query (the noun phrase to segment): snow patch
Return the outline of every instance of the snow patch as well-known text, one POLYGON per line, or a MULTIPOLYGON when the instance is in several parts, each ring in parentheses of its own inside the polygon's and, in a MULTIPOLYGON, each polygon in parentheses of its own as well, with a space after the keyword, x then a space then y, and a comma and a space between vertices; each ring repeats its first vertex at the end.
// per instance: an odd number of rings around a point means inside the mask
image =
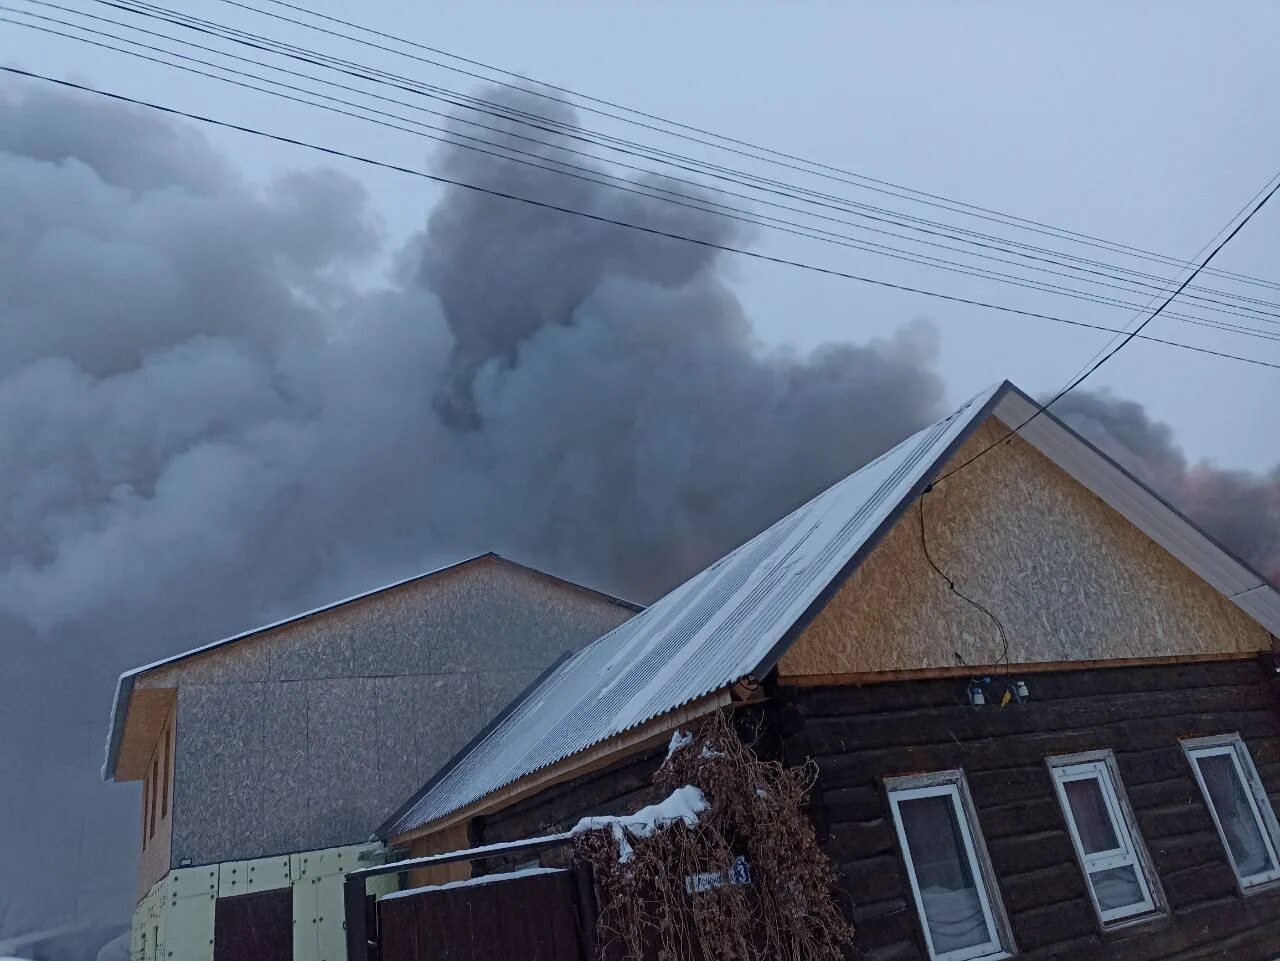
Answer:
POLYGON ((489 875, 436 885, 430 885, 389 893, 378 900, 387 900, 429 892, 433 892, 466 887, 471 887, 532 876, 548 874, 564 873, 567 869, 559 868, 534 867, 515 871, 489 875))
POLYGON ((680 820, 690 827, 697 825, 700 815, 710 807, 700 789, 689 785, 674 790, 671 795, 661 802, 644 808, 630 815, 616 816, 598 816, 582 818, 569 834, 574 835, 597 830, 610 830, 619 846, 619 863, 627 863, 633 859, 634 853, 626 835, 647 839, 659 829, 680 820))
POLYGON ((665 760, 669 761, 674 754, 693 743, 693 735, 677 729, 672 735, 665 760))

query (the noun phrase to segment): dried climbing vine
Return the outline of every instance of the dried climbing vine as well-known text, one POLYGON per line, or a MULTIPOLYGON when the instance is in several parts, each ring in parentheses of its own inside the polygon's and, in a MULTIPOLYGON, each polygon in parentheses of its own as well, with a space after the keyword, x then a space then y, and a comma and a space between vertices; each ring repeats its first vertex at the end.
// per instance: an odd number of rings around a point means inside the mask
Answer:
POLYGON ((655 784, 667 791, 689 784, 700 789, 709 805, 695 826, 677 820, 646 837, 627 837, 631 852, 623 859, 616 836, 608 831, 591 831, 576 839, 576 855, 593 865, 602 903, 598 927, 599 958, 616 961, 838 961, 853 932, 833 898, 834 874, 803 808, 817 771, 811 763, 797 769, 762 760, 738 736, 726 714, 715 714, 701 723, 690 741, 671 754, 655 775, 655 784), (751 873, 748 884, 725 883, 742 855, 751 873))

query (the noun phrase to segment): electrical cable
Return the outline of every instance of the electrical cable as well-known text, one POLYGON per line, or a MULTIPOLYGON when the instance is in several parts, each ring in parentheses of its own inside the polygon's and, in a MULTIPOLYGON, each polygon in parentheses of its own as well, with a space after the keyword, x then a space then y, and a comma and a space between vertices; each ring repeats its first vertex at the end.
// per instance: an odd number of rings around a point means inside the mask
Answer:
POLYGON ((1280 189, 1280 173, 1272 177, 1267 184, 1274 184, 1228 234, 1159 306, 1133 330, 1126 333, 1120 343, 1090 365, 1078 376, 1074 378, 1045 404, 1039 405, 1033 413, 999 439, 981 450, 973 456, 935 480, 931 486, 936 486, 971 465, 993 449, 1007 442, 1095 372, 1133 340, 1142 336, 1141 332, 1176 298, 1181 291, 1243 228, 1267 203, 1280 189))
MULTIPOLYGON (((653 227, 632 223, 422 171, 232 122, 211 117, 19 68, 0 65, 0 71, 46 82, 125 103, 295 146, 495 197, 665 238, 816 273, 967 305, 1046 320, 1077 327, 1115 333, 1117 329, 1085 322, 957 296, 891 282, 685 235, 653 227)), ((1280 364, 1255 358, 1227 353, 1147 335, 1134 334, 1138 339, 1252 365, 1280 369, 1280 364)))
MULTIPOLYGON (((1174 257, 1116 242, 904 186, 710 131, 522 75, 490 64, 324 14, 285 0, 266 0, 273 4, 329 22, 508 76, 535 83, 575 98, 571 100, 549 94, 534 87, 515 84, 414 55, 260 8, 240 0, 221 0, 231 6, 400 56, 418 60, 437 67, 548 100, 721 150, 728 150, 760 161, 782 165, 802 172, 848 183, 844 178, 855 178, 856 186, 881 192, 920 203, 938 201, 931 205, 977 217, 1027 229, 1039 228, 1038 233, 1050 232, 1080 242, 1087 241, 1183 268, 1193 266, 1193 261, 1181 261, 1174 257), (713 143, 587 106, 583 101, 602 105, 687 131, 715 138, 724 143, 713 143), (725 147, 725 143, 748 148, 780 159, 809 165, 803 168, 782 163, 778 160, 725 147)), ((1238 279, 1259 280, 1224 271, 1223 275, 1238 279)), ((1280 286, 1264 280, 1268 286, 1280 286)))
MULTIPOLYGON (((921 544, 925 558, 932 569, 947 585, 950 592, 977 609, 993 622, 996 627, 1002 646, 1002 652, 995 662, 996 669, 1003 663, 1007 666, 1009 662, 1009 642, 1006 630, 1000 619, 989 609, 958 589, 953 579, 943 572, 934 560, 930 552, 927 540, 924 513, 924 504, 926 496, 933 491, 933 485, 928 485, 917 500, 921 544)), ((962 665, 968 666, 956 650, 955 655, 961 660, 962 665)))
MULTIPOLYGON (((929 235, 942 236, 965 243, 1085 272, 1147 286, 1152 286, 1107 272, 1092 271, 1048 257, 1040 257, 998 245, 1005 243, 1084 263, 1113 269, 1159 282, 1153 289, 1161 289, 1170 282, 1168 278, 1081 257, 1061 251, 1051 250, 928 220, 811 191, 759 177, 754 174, 723 167, 614 137, 598 132, 584 131, 600 139, 581 136, 578 132, 585 129, 576 125, 523 111, 506 104, 497 103, 418 81, 286 43, 169 9, 143 0, 92 0, 98 3, 140 16, 154 19, 244 45, 266 52, 301 60, 312 65, 334 70, 370 82, 387 84, 409 92, 439 100, 458 108, 467 109, 531 127, 561 136, 571 137, 599 147, 628 154, 714 178, 727 180, 753 190, 784 196, 804 202, 839 210, 870 220, 889 223, 929 235), (797 196, 784 190, 775 190, 754 181, 788 187, 810 196, 797 196), (811 197, 828 197, 845 206, 824 203, 811 197), (970 239, 971 236, 996 241, 995 246, 970 239), (916 226, 917 223, 928 224, 947 230, 932 230, 916 226), (722 171, 750 179, 745 181, 724 176, 722 171), (884 218, 863 212, 868 210, 888 215, 884 218), (686 162, 680 163, 667 159, 672 157, 686 162), (632 149, 616 146, 619 144, 629 145, 632 149), (539 124, 552 124, 550 128, 539 124), (848 210, 848 205, 858 209, 848 210)), ((1209 288, 1192 288, 1245 302, 1231 306, 1254 310, 1244 305, 1251 302, 1279 309, 1280 304, 1248 297, 1241 294, 1209 288)), ((912 242, 924 244, 929 242, 888 231, 879 230, 838 218, 822 217, 855 226, 860 229, 889 234, 912 242)), ((810 216, 823 216, 783 205, 774 205, 810 216)), ((942 244, 944 248, 960 252, 967 256, 982 256, 942 244)), ((1198 299, 1219 304, 1223 302, 1188 294, 1198 299)), ((46 6, 41 0, 26 0, 46 6)), ((1091 283, 1099 283, 1086 278, 1079 278, 1091 283)), ((761 202, 760 198, 750 197, 754 202, 761 202)), ((455 117, 465 123, 475 122, 455 117)), ((1030 267, 1041 271, 1045 268, 1030 267)), ((698 187, 710 187, 699 183, 698 187)), ((586 154, 600 160, 596 155, 586 154)))
MULTIPOLYGON (((1204 255, 1229 226, 1244 214, 1269 188, 1276 179, 1276 176, 1268 181, 1232 215, 1228 222, 1203 244, 1190 260, 1197 261, 1204 255)), ((1115 335, 1104 344, 1067 381, 1067 384, 1079 376, 1116 344, 1122 335, 1115 335)), ((1145 310, 1150 310, 1159 298, 1154 296, 1146 306, 1123 326, 1126 332, 1131 325, 1139 320, 1145 310)))
MULTIPOLYGON (((235 85, 352 117, 438 141, 456 147, 477 151, 481 153, 563 175, 697 210, 807 238, 923 265, 934 268, 1028 288, 1109 306, 1134 307, 1138 305, 1068 287, 1040 282, 973 265, 965 264, 884 245, 858 240, 848 236, 739 208, 717 203, 710 198, 695 197, 646 183, 640 190, 635 183, 592 168, 587 168, 544 157, 527 151, 518 150, 507 145, 468 136, 436 125, 428 124, 361 104, 328 96, 318 92, 179 53, 89 27, 26 11, 14 11, 22 15, 61 25, 97 36, 106 37, 156 52, 250 78, 345 105, 358 110, 365 110, 450 135, 538 160, 547 160, 552 163, 593 175, 585 177, 550 168, 541 163, 534 163, 463 143, 404 128, 396 124, 389 124, 370 117, 355 114, 282 93, 278 91, 265 89, 141 54, 48 28, 0 17, 1 20, 82 42, 235 85), (655 195, 649 191, 681 198, 681 200, 671 200, 666 197, 655 195), (606 183, 597 177, 604 177, 621 183, 606 183)), ((1280 340, 1280 335, 1260 331, 1255 328, 1216 321, 1202 316, 1168 312, 1167 315, 1188 323, 1269 340, 1280 340)), ((275 69, 290 74, 350 91, 350 87, 258 61, 195 44, 186 45, 271 69, 275 69)), ((77 13, 59 5, 41 0, 27 0, 39 5, 77 13)), ((141 32, 174 41, 174 38, 138 27, 130 27, 141 32)), ((103 20, 123 26, 131 26, 90 14, 82 14, 96 20, 103 20)), ((1228 310, 1220 311, 1253 320, 1261 319, 1228 310)), ((381 100, 399 103, 401 102, 375 94, 367 94, 381 100)), ((590 154, 583 154, 594 159, 602 159, 590 154)), ((549 146, 554 146, 541 141, 534 141, 549 146)), ((689 181, 684 181, 695 186, 702 186, 689 181)), ((987 258, 1007 263, 999 258, 987 258)), ((1117 285, 1103 284, 1109 288, 1117 285)), ((633 169, 645 170, 622 164, 633 169)), ((1128 292, 1130 288, 1118 288, 1128 292)), ((401 104, 410 107, 415 105, 401 104)))

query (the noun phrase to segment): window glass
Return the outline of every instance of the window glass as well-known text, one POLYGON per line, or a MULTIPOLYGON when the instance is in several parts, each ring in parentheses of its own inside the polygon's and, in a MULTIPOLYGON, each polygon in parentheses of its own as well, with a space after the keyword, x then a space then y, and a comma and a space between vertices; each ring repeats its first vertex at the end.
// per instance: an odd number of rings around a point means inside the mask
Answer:
POLYGON ((929 952, 932 961, 974 961, 1007 956, 1012 943, 961 771, 889 779, 886 783, 904 863, 929 952))
POLYGON ((1153 888, 1152 877, 1131 811, 1123 797, 1113 755, 1108 751, 1048 759, 1067 825, 1097 913, 1104 924, 1128 920, 1158 910, 1157 893, 1153 888))
POLYGON ((1065 782, 1064 788, 1081 843, 1086 855, 1118 849, 1119 845, 1099 780, 1096 776, 1065 782))
POLYGON ((978 893, 978 889, 950 796, 934 796, 901 801, 899 810, 923 904, 925 918, 936 952, 944 953, 991 942, 992 936, 978 893))
POLYGON ((1244 744, 1236 734, 1182 742, 1241 887, 1248 887, 1280 878, 1280 863, 1277 859, 1277 831, 1273 812, 1244 744))
POLYGON ((1229 851, 1241 874, 1248 876, 1275 869, 1275 864, 1267 848, 1262 832, 1251 808, 1242 782, 1236 772, 1232 758, 1226 755, 1211 755, 1198 760, 1206 791, 1218 815, 1229 851))
POLYGON ((1100 907, 1103 911, 1110 912, 1124 909, 1144 902, 1145 895, 1136 870, 1132 865, 1090 873, 1089 880, 1094 890, 1100 907))

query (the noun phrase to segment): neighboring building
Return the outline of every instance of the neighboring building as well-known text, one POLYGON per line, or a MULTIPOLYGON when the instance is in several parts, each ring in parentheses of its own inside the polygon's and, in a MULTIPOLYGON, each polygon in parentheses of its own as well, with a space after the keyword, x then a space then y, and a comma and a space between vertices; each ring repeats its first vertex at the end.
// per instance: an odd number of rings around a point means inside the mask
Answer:
POLYGON ((559 666, 382 825, 379 835, 420 855, 564 831, 586 814, 623 813, 655 800, 650 780, 674 729, 709 712, 732 707, 759 715, 769 743, 791 764, 814 758, 820 770, 811 805, 820 840, 840 873, 861 956, 886 961, 996 959, 1277 958, 1280 954, 1280 832, 1272 806, 1280 794, 1280 717, 1272 647, 1280 626, 1280 593, 1071 430, 1006 383, 988 391, 826 491, 559 666), (1020 432, 974 462, 969 460, 1021 424, 1020 432))
POLYGON ((275 938, 296 961, 338 961, 342 957, 341 876, 361 860, 377 857, 380 846, 366 843, 386 812, 432 773, 558 657, 632 617, 640 607, 487 554, 130 671, 118 682, 104 778, 144 782, 138 908, 134 917, 133 956, 140 961, 205 961, 254 957, 256 949, 239 941, 246 926, 275 938))

